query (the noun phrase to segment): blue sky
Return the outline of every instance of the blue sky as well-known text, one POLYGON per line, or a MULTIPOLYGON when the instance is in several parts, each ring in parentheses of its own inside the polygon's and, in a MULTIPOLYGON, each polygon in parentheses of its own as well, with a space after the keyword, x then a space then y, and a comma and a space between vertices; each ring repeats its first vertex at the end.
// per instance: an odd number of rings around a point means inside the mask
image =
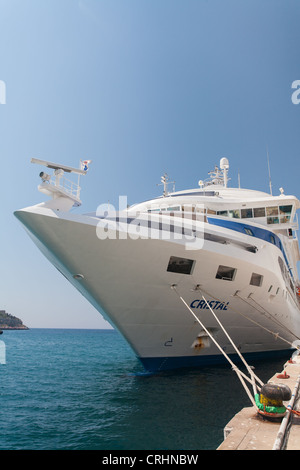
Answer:
POLYGON ((159 195, 162 188, 156 185, 166 171, 178 190, 195 187, 199 179, 204 179, 221 157, 226 156, 230 162, 231 185, 236 187, 239 170, 243 187, 268 191, 267 146, 269 151, 274 195, 282 185, 287 193, 299 196, 300 106, 292 103, 292 82, 300 79, 300 2, 296 0, 0 0, 0 79, 6 84, 6 104, 0 104, 1 213, 1 259, 0 308, 18 316, 30 327, 108 327, 98 312, 44 259, 13 215, 14 210, 41 202, 45 197, 37 191, 39 167, 29 162, 34 157, 75 166, 84 158, 93 160, 88 175, 82 179, 82 212, 92 211, 107 201, 117 206, 119 195, 126 195, 130 204, 159 195))

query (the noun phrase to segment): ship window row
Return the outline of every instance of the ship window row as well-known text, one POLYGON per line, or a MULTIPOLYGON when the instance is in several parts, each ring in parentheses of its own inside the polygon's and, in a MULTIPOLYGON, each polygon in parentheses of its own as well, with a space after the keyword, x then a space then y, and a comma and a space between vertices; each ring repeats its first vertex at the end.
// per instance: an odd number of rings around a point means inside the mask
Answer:
MULTIPOLYGON (((229 281, 233 281, 235 277, 237 270, 236 268, 220 265, 217 270, 216 279, 220 279, 229 281)), ((257 273, 252 273, 250 281, 250 285, 261 287, 263 280, 263 276, 257 273)))
POLYGON ((267 224, 271 224, 288 223, 291 218, 292 209, 292 205, 287 205, 285 206, 276 206, 253 208, 249 208, 232 210, 216 211, 209 211, 209 213, 214 213, 221 216, 233 218, 256 218, 267 217, 267 224))
POLYGON ((208 209, 191 205, 185 205, 181 206, 180 205, 176 206, 154 208, 148 209, 148 212, 169 212, 184 211, 204 213, 217 215, 225 217, 234 218, 244 218, 249 219, 267 217, 267 224, 271 224, 288 223, 291 219, 291 215, 293 206, 291 205, 274 206, 253 208, 248 208, 228 210, 216 211, 208 208, 208 209))
MULTIPOLYGON (((216 279, 219 279, 228 281, 232 281, 235 279, 237 268, 220 265, 217 270, 216 279)), ((278 261, 284 278, 286 282, 289 282, 289 286, 294 294, 295 293, 295 289, 293 284, 291 280, 288 275, 288 272, 285 267, 282 259, 278 256, 278 261)), ((257 287, 261 287, 263 283, 264 276, 258 273, 252 272, 249 284, 257 287)), ((279 287, 275 290, 271 284, 268 289, 268 293, 274 292, 276 293, 271 295, 278 295, 280 289, 279 287)), ((284 295, 284 289, 283 292, 284 295)), ((286 293, 287 295, 287 290, 286 293)))
POLYGON ((148 212, 159 212, 168 211, 170 212, 179 211, 181 210, 181 206, 173 206, 169 207, 161 207, 148 209, 148 212))
MULTIPOLYGON (((179 257, 171 256, 168 264, 167 271, 170 272, 184 274, 191 274, 195 264, 195 260, 183 258, 179 257)), ((215 278, 228 281, 233 281, 235 278, 237 270, 236 268, 222 265, 219 265, 215 278)), ((263 276, 257 273, 252 273, 250 281, 250 285, 256 286, 260 287, 262 284, 263 276)))
MULTIPOLYGON (((193 271, 196 261, 191 259, 184 258, 173 256, 171 256, 168 264, 167 271, 175 273, 191 275, 193 271)), ((228 281, 234 281, 237 272, 237 268, 221 265, 219 265, 215 278, 218 279, 228 281)), ((252 272, 249 284, 257 287, 261 287, 263 283, 264 276, 258 273, 252 272)), ((278 259, 279 265, 283 276, 286 281, 287 271, 282 260, 279 256, 278 259)), ((270 285, 268 289, 268 293, 274 291, 276 296, 279 293, 280 289, 278 286, 275 292, 273 289, 273 285, 270 285)), ((293 285, 290 280, 290 285, 292 292, 295 292, 293 285)), ((284 295, 284 289, 283 292, 284 295)))

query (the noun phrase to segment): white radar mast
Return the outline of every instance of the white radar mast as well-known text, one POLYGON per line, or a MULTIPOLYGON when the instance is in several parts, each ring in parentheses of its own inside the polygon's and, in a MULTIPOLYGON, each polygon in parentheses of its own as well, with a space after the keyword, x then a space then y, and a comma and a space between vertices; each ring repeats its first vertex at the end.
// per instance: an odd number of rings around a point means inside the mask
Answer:
MULTIPOLYGON (((56 201, 56 205, 61 206, 62 210, 68 206, 81 206, 79 179, 81 175, 85 175, 87 173, 89 161, 80 162, 81 168, 75 168, 60 164, 53 163, 48 161, 32 158, 31 163, 39 164, 51 169, 54 171, 52 176, 44 172, 39 173, 42 182, 38 187, 39 191, 52 197, 56 201), (73 173, 78 175, 78 179, 76 183, 65 178, 65 173, 73 173)), ((58 210, 61 207, 57 207, 58 210)))
POLYGON ((222 157, 220 161, 220 168, 223 172, 224 183, 224 187, 227 188, 228 180, 229 160, 225 157, 222 157))

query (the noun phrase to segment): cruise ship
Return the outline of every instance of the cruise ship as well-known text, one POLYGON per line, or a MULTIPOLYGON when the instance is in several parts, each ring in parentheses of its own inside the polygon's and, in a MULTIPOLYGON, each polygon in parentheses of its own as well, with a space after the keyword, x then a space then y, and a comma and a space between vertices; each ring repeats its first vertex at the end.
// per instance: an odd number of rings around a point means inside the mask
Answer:
POLYGON ((253 358, 282 354, 295 348, 300 337, 300 321, 299 280, 296 267, 300 257, 297 235, 299 200, 280 188, 279 195, 240 188, 231 188, 229 182, 229 163, 227 158, 222 158, 206 180, 199 181, 195 189, 168 192, 170 184, 166 175, 162 177, 163 192, 161 196, 128 207, 123 199, 118 210, 108 205, 100 205, 95 213, 77 213, 81 204, 79 178, 88 171, 88 162, 82 162, 78 169, 37 159, 31 161, 53 171, 53 175, 41 171, 39 190, 50 197, 45 202, 16 211, 15 215, 23 225, 35 244, 48 259, 126 340, 147 371, 159 371, 183 367, 200 367, 225 362, 223 351, 229 356, 236 354, 233 344, 244 357, 253 358), (73 184, 65 176, 78 178, 73 184))

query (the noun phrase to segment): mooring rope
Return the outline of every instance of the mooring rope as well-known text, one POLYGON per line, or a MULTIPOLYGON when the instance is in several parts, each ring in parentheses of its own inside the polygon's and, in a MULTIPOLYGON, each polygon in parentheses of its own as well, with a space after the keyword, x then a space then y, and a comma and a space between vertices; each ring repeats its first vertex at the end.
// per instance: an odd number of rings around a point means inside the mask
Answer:
MULTIPOLYGON (((257 309, 256 310, 260 312, 263 315, 264 315, 267 313, 269 315, 269 319, 285 330, 297 339, 300 339, 299 337, 284 325, 277 319, 275 319, 271 313, 257 302, 252 296, 251 294, 247 297, 251 300, 263 310, 263 312, 261 312, 257 309)), ((242 299, 239 295, 236 296, 240 298, 240 299, 244 300, 246 299, 242 299)))
POLYGON ((300 413, 295 410, 293 410, 294 403, 297 396, 300 384, 300 377, 299 375, 295 385, 292 396, 288 406, 286 410, 286 413, 282 421, 275 441, 272 450, 281 450, 283 446, 285 437, 286 435, 287 426, 291 415, 293 413, 297 415, 300 413))
POLYGON ((249 374, 251 378, 250 378, 239 369, 225 352, 210 332, 200 320, 187 303, 177 290, 177 287, 174 283, 171 287, 192 315, 201 326, 206 333, 231 365, 233 370, 235 371, 243 386, 249 398, 253 405, 257 408, 257 405, 255 399, 251 394, 245 382, 245 380, 252 384, 254 395, 257 395, 257 387, 256 380, 261 386, 264 383, 254 374, 252 369, 247 363, 238 349, 226 331, 214 312, 205 298, 201 292, 202 297, 205 302, 216 320, 221 327, 224 332, 236 351, 246 367, 249 374))
MULTIPOLYGON (((300 348, 290 341, 283 337, 279 335, 279 333, 271 330, 264 326, 262 324, 251 318, 245 314, 238 311, 231 305, 231 310, 235 312, 237 314, 245 318, 252 323, 263 329, 272 335, 276 338, 278 338, 284 342, 286 342, 290 346, 296 349, 300 350, 300 348)), ((253 308, 258 311, 261 315, 265 314, 259 310, 245 299, 238 295, 238 290, 233 296, 243 301, 252 308, 253 308)), ((282 327, 282 328, 287 330, 282 324, 274 319, 270 313, 268 314, 271 316, 270 320, 282 327)), ((211 297, 217 300, 217 302, 221 300, 211 294, 201 287, 201 290, 211 297)), ((300 339, 294 334, 288 330, 294 337, 298 339, 300 339)), ((254 300, 251 296, 251 300, 253 300, 254 302, 254 300)), ((199 288, 198 286, 197 291, 199 288)))

